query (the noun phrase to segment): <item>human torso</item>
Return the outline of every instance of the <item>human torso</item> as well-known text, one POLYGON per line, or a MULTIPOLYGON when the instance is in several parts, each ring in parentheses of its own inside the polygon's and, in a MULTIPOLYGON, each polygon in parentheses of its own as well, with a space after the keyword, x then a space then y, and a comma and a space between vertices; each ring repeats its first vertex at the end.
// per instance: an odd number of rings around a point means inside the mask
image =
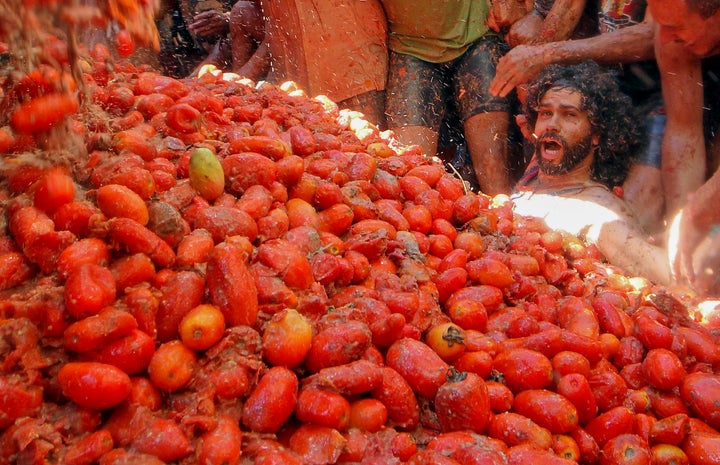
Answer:
POLYGON ((520 187, 510 196, 515 206, 516 214, 535 217, 543 219, 551 229, 564 231, 581 238, 589 243, 599 245, 598 240, 603 224, 619 220, 627 221, 631 214, 625 203, 604 185, 591 181, 550 188, 538 187, 532 180, 528 185, 520 187))
POLYGON ((457 58, 474 42, 490 32, 486 22, 489 11, 489 2, 485 0, 438 0, 434 1, 402 0, 381 0, 387 15, 389 30, 389 48, 396 52, 412 55, 430 62, 445 62, 457 58))

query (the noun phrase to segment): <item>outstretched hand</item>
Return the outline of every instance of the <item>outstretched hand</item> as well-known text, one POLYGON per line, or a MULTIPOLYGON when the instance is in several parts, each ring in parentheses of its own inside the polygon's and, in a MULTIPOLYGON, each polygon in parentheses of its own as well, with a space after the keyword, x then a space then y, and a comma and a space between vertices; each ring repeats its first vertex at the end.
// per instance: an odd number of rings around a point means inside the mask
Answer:
POLYGON ((229 30, 229 16, 217 10, 206 10, 194 16, 193 21, 188 27, 194 33, 200 36, 204 37, 216 34, 226 34, 229 30))
MULTIPOLYGON (((689 207, 685 206, 673 219, 668 230, 668 242, 667 249, 674 279, 679 283, 687 283, 693 286, 702 295, 720 291, 720 280, 717 275, 720 268, 720 234, 713 234, 709 237, 707 228, 698 226, 687 212, 689 207)), ((687 205, 692 203, 691 197, 687 205)))
POLYGON ((496 68, 496 73, 494 78, 490 85, 489 91, 493 95, 503 97, 507 95, 515 88, 530 81, 542 70, 545 65, 543 61, 543 51, 542 47, 521 45, 512 49, 505 55, 501 57, 496 68))

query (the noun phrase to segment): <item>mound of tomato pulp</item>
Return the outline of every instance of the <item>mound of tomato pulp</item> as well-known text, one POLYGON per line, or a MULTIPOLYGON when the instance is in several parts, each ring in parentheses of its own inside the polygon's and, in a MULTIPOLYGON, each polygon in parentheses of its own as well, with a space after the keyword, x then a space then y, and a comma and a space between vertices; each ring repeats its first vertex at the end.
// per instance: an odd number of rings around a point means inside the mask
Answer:
POLYGON ((109 65, 107 51, 96 47, 83 68, 83 89, 54 78, 54 68, 43 65, 5 81, 2 104, 7 118, 0 131, 3 160, 0 259, 0 464, 413 464, 714 464, 720 462, 720 348, 712 324, 691 319, 684 305, 665 290, 602 264, 595 250, 534 220, 515 215, 509 200, 466 191, 462 182, 414 147, 403 147, 361 117, 321 97, 310 98, 291 85, 255 87, 255 83, 213 70, 182 81, 122 62, 109 65))

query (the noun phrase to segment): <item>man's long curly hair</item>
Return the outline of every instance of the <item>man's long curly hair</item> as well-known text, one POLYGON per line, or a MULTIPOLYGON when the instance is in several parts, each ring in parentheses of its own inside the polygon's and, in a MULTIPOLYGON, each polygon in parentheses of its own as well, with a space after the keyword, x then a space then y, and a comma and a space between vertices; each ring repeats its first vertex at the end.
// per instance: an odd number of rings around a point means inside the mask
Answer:
POLYGON ((620 90, 616 77, 593 61, 589 61, 574 65, 549 65, 529 84, 527 97, 523 109, 530 129, 534 128, 537 120, 539 103, 546 92, 552 88, 561 88, 575 90, 582 95, 581 106, 583 111, 587 111, 592 133, 600 135, 600 140, 591 169, 591 178, 611 188, 622 184, 626 177, 634 150, 638 148, 640 141, 642 119, 636 115, 630 98, 620 90))

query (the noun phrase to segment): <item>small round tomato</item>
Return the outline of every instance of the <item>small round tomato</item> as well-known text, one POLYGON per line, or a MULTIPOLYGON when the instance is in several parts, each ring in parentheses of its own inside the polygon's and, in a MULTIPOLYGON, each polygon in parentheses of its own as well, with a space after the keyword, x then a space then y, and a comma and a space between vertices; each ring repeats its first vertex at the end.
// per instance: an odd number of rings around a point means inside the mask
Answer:
POLYGON ((51 214, 61 206, 74 200, 75 194, 75 186, 72 177, 62 168, 57 167, 49 170, 41 177, 34 194, 34 206, 39 209, 49 214, 51 214))
POLYGON ((452 305, 446 305, 446 313, 454 323, 465 330, 471 329, 481 331, 485 331, 487 328, 488 314, 486 308, 481 302, 470 299, 462 299, 452 302, 452 305))
POLYGON ((118 55, 122 57, 126 57, 131 56, 135 49, 134 41, 131 35, 126 29, 122 29, 117 33, 116 38, 116 48, 118 55))
POLYGON ((465 353, 464 334, 464 330, 454 323, 444 323, 433 326, 429 329, 425 336, 425 343, 432 348, 444 361, 449 362, 457 359, 465 353))
POLYGON ((388 418, 388 414, 387 409, 383 403, 376 399, 372 398, 362 398, 354 401, 350 405, 350 420, 348 426, 350 428, 357 428, 363 431, 372 432, 377 432, 384 426, 388 418))
POLYGON ((124 372, 115 366, 96 362, 70 362, 62 366, 57 375, 58 382, 64 394, 77 404, 83 407, 95 410, 103 410, 114 406, 125 400, 130 393, 132 385, 129 376, 124 372))
POLYGON ((191 378, 195 370, 197 363, 195 352, 186 346, 179 340, 173 340, 159 346, 151 358, 148 368, 148 373, 151 380, 156 387, 164 391, 172 392, 185 386, 191 378))
POLYGON ((226 328, 224 316, 220 309, 210 304, 202 304, 195 307, 185 314, 180 323, 178 329, 181 340, 187 347, 197 350, 205 350, 216 344, 222 337, 226 328))
POLYGON ((311 347, 313 334, 312 326, 306 317, 293 309, 287 309, 275 314, 268 323, 263 334, 263 354, 271 365, 278 366, 294 367, 302 363, 311 347))
POLYGON ((646 441, 638 435, 634 434, 621 434, 607 441, 602 450, 600 465, 618 464, 635 465, 649 465, 652 463, 650 450, 646 441))

